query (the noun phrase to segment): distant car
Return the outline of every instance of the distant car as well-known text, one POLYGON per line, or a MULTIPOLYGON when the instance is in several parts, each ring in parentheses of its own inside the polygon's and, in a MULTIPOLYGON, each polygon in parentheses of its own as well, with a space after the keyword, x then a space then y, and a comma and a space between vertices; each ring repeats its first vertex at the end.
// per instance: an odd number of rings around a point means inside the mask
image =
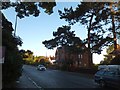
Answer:
POLYGON ((46 67, 43 65, 38 65, 37 68, 37 70, 44 71, 46 70, 46 67))
POLYGON ((120 72, 117 70, 106 70, 102 69, 100 70, 96 73, 94 77, 94 81, 100 85, 101 87, 110 86, 115 88, 119 88, 120 90, 120 72))

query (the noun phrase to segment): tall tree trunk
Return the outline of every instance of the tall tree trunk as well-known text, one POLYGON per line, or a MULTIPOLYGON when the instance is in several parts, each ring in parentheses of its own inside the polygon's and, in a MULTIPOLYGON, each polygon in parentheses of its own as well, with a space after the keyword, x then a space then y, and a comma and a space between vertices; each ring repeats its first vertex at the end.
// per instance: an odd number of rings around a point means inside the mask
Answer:
POLYGON ((111 3, 110 6, 111 12, 112 24, 112 30, 113 36, 114 46, 114 50, 117 49, 117 41, 115 28, 115 24, 114 15, 113 15, 115 12, 113 8, 113 4, 114 4, 116 3, 111 3))
POLYGON ((115 23, 114 16, 113 14, 112 16, 112 29, 114 42, 114 50, 117 49, 117 41, 115 29, 115 25, 114 21, 115 23))
POLYGON ((90 34, 92 22, 93 16, 93 15, 92 13, 90 20, 90 22, 88 28, 88 63, 90 68, 93 62, 92 61, 92 55, 90 45, 90 34))

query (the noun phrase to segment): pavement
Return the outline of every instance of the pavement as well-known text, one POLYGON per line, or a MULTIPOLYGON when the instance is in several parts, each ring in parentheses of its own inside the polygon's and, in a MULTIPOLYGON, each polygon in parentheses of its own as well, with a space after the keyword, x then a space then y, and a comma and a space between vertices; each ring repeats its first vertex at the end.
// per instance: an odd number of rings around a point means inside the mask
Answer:
POLYGON ((35 89, 40 88, 42 87, 38 87, 34 81, 28 76, 27 77, 27 73, 26 75, 24 71, 23 70, 22 76, 18 79, 20 80, 16 81, 16 83, 14 87, 15 88, 37 88, 35 89))

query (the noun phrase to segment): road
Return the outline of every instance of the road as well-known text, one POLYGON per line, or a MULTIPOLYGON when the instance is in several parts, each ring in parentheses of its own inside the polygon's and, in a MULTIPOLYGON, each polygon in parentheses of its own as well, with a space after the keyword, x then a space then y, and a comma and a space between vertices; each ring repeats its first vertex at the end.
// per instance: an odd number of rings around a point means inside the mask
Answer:
MULTIPOLYGON (((28 65, 24 65, 23 68, 23 74, 21 74, 25 77, 24 78, 28 77, 26 78, 29 79, 30 82, 32 82, 32 84, 28 83, 28 86, 31 86, 31 88, 98 88, 98 87, 94 82, 94 81, 91 77, 91 76, 78 73, 70 72, 62 71, 58 70, 54 70, 48 69, 45 71, 38 71, 36 68, 36 67, 28 65)), ((24 83, 26 84, 27 87, 27 83, 25 83, 26 80, 24 79, 25 80, 24 83)))

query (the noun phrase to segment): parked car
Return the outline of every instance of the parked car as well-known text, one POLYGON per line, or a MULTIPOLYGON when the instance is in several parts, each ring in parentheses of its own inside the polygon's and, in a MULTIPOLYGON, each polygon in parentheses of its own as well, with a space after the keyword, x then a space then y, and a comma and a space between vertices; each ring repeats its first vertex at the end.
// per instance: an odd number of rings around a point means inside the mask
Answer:
POLYGON ((44 71, 46 70, 46 67, 43 65, 38 65, 37 68, 37 70, 44 71))
POLYGON ((117 88, 119 88, 120 90, 120 73, 119 69, 115 68, 117 69, 102 69, 97 72, 96 73, 94 77, 94 81, 100 85, 101 87, 110 86, 117 88))

